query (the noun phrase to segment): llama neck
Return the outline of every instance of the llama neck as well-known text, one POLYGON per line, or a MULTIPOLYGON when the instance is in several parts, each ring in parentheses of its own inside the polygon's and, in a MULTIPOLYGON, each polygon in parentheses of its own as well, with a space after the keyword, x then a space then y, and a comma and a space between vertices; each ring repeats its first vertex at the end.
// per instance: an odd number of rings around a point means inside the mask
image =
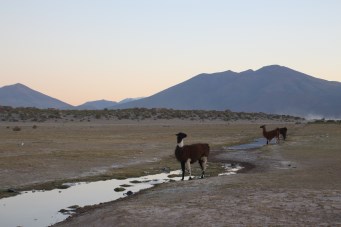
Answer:
POLYGON ((179 144, 178 142, 178 147, 182 148, 184 145, 184 143, 183 138, 179 144))

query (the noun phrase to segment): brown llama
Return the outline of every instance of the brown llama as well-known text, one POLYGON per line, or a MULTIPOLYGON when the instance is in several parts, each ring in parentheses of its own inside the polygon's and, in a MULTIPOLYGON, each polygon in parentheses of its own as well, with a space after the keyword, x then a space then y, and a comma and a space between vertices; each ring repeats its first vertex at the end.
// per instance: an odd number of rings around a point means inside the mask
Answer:
POLYGON ((175 151, 175 155, 177 160, 181 163, 182 173, 182 180, 184 180, 185 172, 185 168, 186 166, 189 173, 189 180, 191 180, 192 179, 191 174, 191 164, 195 163, 197 161, 199 162, 202 172, 201 178, 204 178, 206 168, 207 160, 209 153, 210 149, 208 144, 204 143, 201 143, 189 145, 184 145, 183 140, 183 139, 187 137, 188 136, 184 133, 179 132, 181 133, 176 134, 177 138, 177 145, 175 151))
POLYGON ((263 135, 267 140, 267 144, 269 144, 269 143, 272 139, 276 137, 276 143, 279 143, 279 128, 273 129, 275 130, 267 131, 266 132, 266 127, 267 126, 263 125, 259 127, 263 129, 263 135))
POLYGON ((287 132, 287 128, 285 127, 283 128, 279 128, 279 133, 283 136, 283 140, 286 140, 287 132))

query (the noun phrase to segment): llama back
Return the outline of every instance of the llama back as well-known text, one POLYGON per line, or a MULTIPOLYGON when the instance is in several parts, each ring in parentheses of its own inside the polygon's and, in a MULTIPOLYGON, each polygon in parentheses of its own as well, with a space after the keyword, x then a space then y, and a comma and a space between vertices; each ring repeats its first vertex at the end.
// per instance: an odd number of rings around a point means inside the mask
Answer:
POLYGON ((191 160, 191 163, 193 163, 197 161, 201 158, 204 157, 208 157, 210 149, 208 144, 202 143, 197 143, 199 144, 185 145, 185 146, 181 148, 177 146, 175 150, 175 155, 178 161, 186 161, 190 156, 191 160))
POLYGON ((193 163, 199 160, 203 157, 208 157, 210 149, 209 145, 205 143, 198 143, 196 144, 188 145, 188 150, 192 150, 194 149, 200 152, 193 152, 191 155, 191 163, 193 163))

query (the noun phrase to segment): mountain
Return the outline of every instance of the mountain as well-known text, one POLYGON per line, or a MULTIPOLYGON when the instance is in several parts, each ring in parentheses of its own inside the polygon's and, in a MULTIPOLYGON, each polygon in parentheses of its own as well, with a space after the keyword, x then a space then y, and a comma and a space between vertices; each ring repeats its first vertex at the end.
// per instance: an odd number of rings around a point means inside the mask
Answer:
POLYGON ((76 107, 31 89, 20 83, 0 88, 0 105, 4 106, 21 107, 53 108, 62 109, 101 109, 108 108, 119 109, 139 107, 152 108, 166 108, 190 110, 190 109, 217 110, 228 110, 239 112, 260 112, 278 114, 285 114, 305 117, 341 119, 341 83, 319 79, 283 66, 273 65, 262 68, 255 71, 249 70, 238 73, 232 71, 228 71, 210 74, 200 74, 188 80, 146 98, 137 99, 125 99, 119 102, 120 103, 104 100, 92 101, 76 107))
POLYGON ((95 101, 90 101, 83 104, 75 107, 75 109, 84 110, 101 110, 107 108, 113 107, 113 106, 117 105, 117 102, 113 101, 103 100, 99 100, 95 101))
POLYGON ((232 111, 245 112, 259 112, 279 114, 286 114, 306 117, 311 116, 331 118, 341 118, 341 83, 337 82, 328 81, 316 78, 289 68, 277 65, 266 66, 256 71, 250 70, 244 71, 239 73, 231 71, 209 74, 200 74, 184 82, 169 88, 149 97, 123 104, 119 104, 114 107, 119 109, 136 107, 157 108, 190 109, 219 110, 223 110, 228 109, 232 111))
POLYGON ((127 98, 122 100, 118 102, 118 104, 122 104, 134 101, 141 99, 143 98, 141 97, 137 98, 127 98))
POLYGON ((82 110, 101 110, 107 108, 112 108, 117 105, 119 104, 128 103, 142 98, 127 98, 125 99, 124 99, 119 102, 104 100, 90 101, 83 104, 75 107, 75 109, 82 110))
POLYGON ((42 109, 50 108, 63 109, 93 110, 101 110, 107 108, 111 108, 117 104, 128 103, 139 99, 141 98, 126 98, 119 102, 104 100, 90 101, 78 106, 73 106, 61 101, 34 90, 22 84, 18 83, 17 84, 6 86, 0 88, 0 106, 25 107, 34 107, 42 109))
POLYGON ((4 106, 21 107, 34 107, 43 109, 48 108, 65 109, 69 109, 73 108, 73 106, 59 100, 43 94, 28 87, 22 84, 18 83, 17 84, 6 86, 0 88, 0 105, 4 106))

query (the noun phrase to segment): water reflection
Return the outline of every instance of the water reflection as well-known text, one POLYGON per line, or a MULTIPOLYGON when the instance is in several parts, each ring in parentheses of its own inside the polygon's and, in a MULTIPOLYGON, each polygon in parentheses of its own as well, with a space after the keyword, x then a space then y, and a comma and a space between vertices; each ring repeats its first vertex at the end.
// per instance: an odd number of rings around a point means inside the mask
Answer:
MULTIPOLYGON (((0 226, 20 226, 31 227, 48 226, 64 220, 71 215, 76 208, 112 201, 131 195, 141 190, 150 188, 157 184, 173 181, 177 181, 181 180, 181 170, 166 172, 158 174, 120 180, 114 179, 103 181, 91 182, 69 183, 63 184, 69 188, 64 189, 56 189, 48 191, 44 191, 36 190, 23 192, 17 196, 6 198, 0 200, 0 226)), ((219 175, 227 175, 234 174, 243 167, 233 163, 231 164, 224 164, 225 172, 219 175)))
POLYGON ((170 173, 163 173, 135 178, 131 178, 123 180, 118 180, 114 179, 105 181, 92 182, 88 183, 83 182, 69 185, 70 187, 66 189, 56 189, 49 191, 30 191, 24 192, 17 196, 6 198, 0 200, 0 226, 23 226, 27 227, 32 226, 48 226, 64 220, 68 217, 73 208, 102 203, 112 201, 127 196, 127 192, 131 193, 135 193, 141 190, 153 187, 154 184, 159 184, 173 180, 177 181, 181 179, 181 177, 168 178, 169 175, 180 174, 180 171, 173 171, 170 173), (115 188, 118 187, 124 188, 126 190, 119 192, 115 192, 115 188))
POLYGON ((217 174, 220 176, 230 175, 235 174, 240 170, 244 168, 245 167, 243 167, 238 163, 225 163, 223 166, 225 170, 225 172, 223 173, 217 174))
MULTIPOLYGON (((229 147, 225 147, 225 149, 230 150, 243 150, 256 149, 261 147, 265 145, 266 145, 266 139, 264 138, 259 138, 247 144, 243 144, 229 147)), ((276 139, 274 139, 270 141, 269 144, 276 144, 276 139)))

